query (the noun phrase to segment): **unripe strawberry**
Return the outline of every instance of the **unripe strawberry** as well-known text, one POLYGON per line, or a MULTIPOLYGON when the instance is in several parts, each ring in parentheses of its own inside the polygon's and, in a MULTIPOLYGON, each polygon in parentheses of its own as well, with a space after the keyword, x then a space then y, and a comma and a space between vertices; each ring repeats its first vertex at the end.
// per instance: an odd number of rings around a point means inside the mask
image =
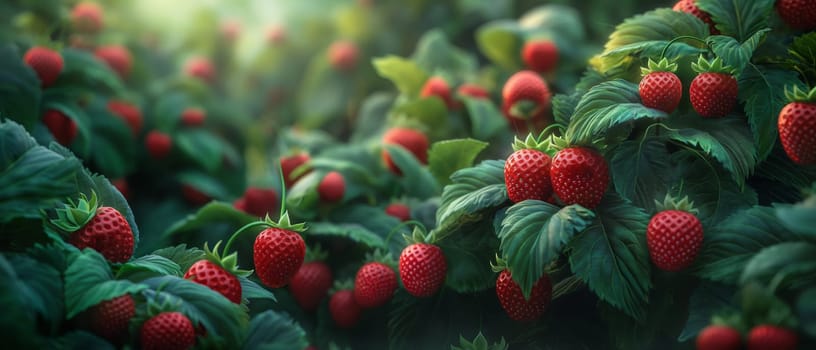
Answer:
POLYGON ((747 350, 796 350, 799 342, 797 333, 792 330, 767 324, 754 327, 747 336, 747 350))
POLYGON ((91 34, 97 33, 102 29, 104 24, 103 19, 103 13, 102 9, 98 4, 89 2, 82 2, 75 5, 71 12, 71 21, 74 29, 80 32, 91 34))
POLYGON ((100 60, 107 64, 114 72, 116 72, 121 79, 126 79, 129 75, 132 69, 132 57, 129 50, 125 47, 120 45, 101 46, 95 50, 95 56, 100 60))
MULTIPOLYGON (((398 145, 404 148, 414 155, 420 163, 427 164, 427 152, 429 145, 428 138, 421 132, 411 129, 398 127, 389 129, 384 135, 382 139, 383 145, 398 145)), ((382 157, 391 172, 398 175, 402 175, 402 172, 393 161, 389 152, 384 147, 382 151, 382 157)))
POLYGON ((205 111, 199 108, 186 108, 181 115, 181 120, 182 124, 189 127, 200 126, 204 124, 206 117, 205 111))
POLYGON ((411 211, 409 207, 403 204, 399 203, 392 203, 386 207, 385 212, 389 215, 398 219, 403 222, 409 220, 411 217, 411 211))
POLYGON ((29 49, 23 56, 23 61, 34 70, 41 82, 41 87, 46 88, 50 86, 56 81, 64 66, 64 62, 62 56, 56 51, 43 47, 36 46, 29 49))
POLYGON ((539 40, 532 40, 525 43, 522 52, 522 58, 527 68, 540 73, 545 73, 553 71, 557 66, 559 58, 559 51, 557 46, 550 40, 543 39, 539 40))
POLYGON ((47 110, 43 116, 43 122, 54 137, 56 141, 64 146, 69 146, 77 136, 78 132, 77 124, 70 118, 58 110, 47 110))
POLYGON ((446 81, 442 77, 435 76, 428 79, 423 86, 420 92, 420 96, 427 98, 435 96, 441 99, 446 105, 450 109, 454 108, 454 101, 451 95, 451 91, 450 87, 446 81))
POLYGON ((739 350, 742 344, 741 336, 739 332, 732 328, 727 326, 711 325, 701 331, 698 335, 696 341, 696 350, 739 350))
POLYGON ((145 138, 145 145, 148 152, 153 159, 162 159, 168 156, 171 152, 173 143, 171 138, 169 135, 157 130, 149 131, 145 138))
POLYGON ((135 105, 125 101, 115 100, 109 101, 107 106, 109 111, 115 115, 123 119, 131 129, 133 135, 138 135, 143 125, 143 118, 140 109, 135 105))
POLYGON ((215 68, 210 60, 204 57, 193 57, 186 62, 184 69, 184 71, 187 76, 199 79, 207 83, 213 83, 216 78, 216 73, 215 68))
POLYGON ((335 171, 331 171, 325 175, 325 176, 320 182, 317 188, 318 193, 321 200, 328 203, 333 203, 341 201, 345 193, 345 181, 343 175, 335 171))
POLYGON ((340 71, 351 71, 356 67, 359 57, 359 50, 356 44, 350 41, 336 41, 330 45, 328 52, 329 62, 334 69, 340 71))

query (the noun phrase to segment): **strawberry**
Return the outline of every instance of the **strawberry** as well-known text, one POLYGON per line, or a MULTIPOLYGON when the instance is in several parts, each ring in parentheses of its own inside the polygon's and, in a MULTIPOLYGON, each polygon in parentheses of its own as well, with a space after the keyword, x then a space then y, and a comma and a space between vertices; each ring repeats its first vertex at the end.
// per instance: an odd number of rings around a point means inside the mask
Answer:
POLYGON ((404 204, 398 203, 392 203, 386 207, 385 212, 389 215, 398 219, 403 222, 409 220, 411 217, 411 211, 409 207, 404 204))
POLYGON ((780 112, 778 118, 778 129, 781 143, 788 157, 795 163, 802 165, 816 164, 816 87, 807 93, 800 90, 795 86, 792 92, 787 92, 788 97, 792 102, 788 103, 780 112))
POLYGON ((216 73, 215 68, 210 60, 204 57, 193 57, 186 62, 184 69, 184 71, 187 76, 199 79, 207 83, 213 83, 216 77, 216 73))
MULTIPOLYGON (((427 164, 427 152, 429 145, 428 138, 422 133, 412 129, 396 127, 388 130, 383 136, 382 141, 384 145, 398 145, 404 148, 414 155, 420 163, 427 164)), ((397 175, 402 175, 402 172, 393 161, 389 152, 384 147, 382 151, 382 157, 391 172, 397 175)))
POLYGON ((532 71, 526 70, 518 72, 513 75, 506 81, 502 91, 502 99, 503 97, 502 110, 503 114, 513 128, 521 132, 530 128, 539 129, 545 127, 549 123, 548 110, 550 106, 551 98, 551 94, 547 83, 536 73, 532 71))
POLYGON ((130 224, 117 209, 105 206, 99 206, 96 194, 92 193, 90 200, 83 194, 76 205, 72 202, 57 210, 57 218, 50 221, 56 226, 69 233, 68 242, 80 249, 91 248, 99 252, 109 261, 115 263, 122 263, 127 261, 131 258, 134 248, 134 237, 130 224))
POLYGON ((77 31, 90 34, 97 33, 103 28, 103 13, 102 9, 98 4, 89 2, 82 2, 75 5, 71 12, 71 21, 73 26, 77 31))
POLYGON ((195 206, 201 206, 206 204, 213 199, 207 194, 201 191, 197 188, 189 184, 182 184, 181 187, 182 196, 191 204, 195 206))
POLYGON ((238 276, 246 277, 251 272, 237 269, 237 253, 234 252, 222 258, 219 253, 220 241, 211 251, 205 242, 204 246, 205 258, 197 261, 186 271, 184 278, 203 285, 219 293, 235 304, 240 304, 242 295, 242 287, 238 276))
POLYGON ((680 0, 671 8, 675 11, 688 13, 698 18, 702 21, 708 25, 711 35, 717 35, 721 33, 716 29, 715 24, 709 14, 701 10, 696 4, 696 0, 680 0))
POLYGON ((490 98, 490 94, 488 90, 476 84, 470 83, 465 83, 460 85, 457 90, 457 94, 461 96, 465 96, 473 98, 488 99, 490 98))
POLYGON ((268 29, 266 33, 266 38, 269 43, 276 46, 282 45, 286 40, 286 33, 285 28, 280 25, 274 25, 268 29))
POLYGON ((310 170, 303 172, 297 176, 293 176, 292 173, 301 166, 309 162, 310 158, 308 154, 304 153, 300 153, 286 157, 282 157, 280 160, 280 164, 286 187, 290 187, 294 185, 299 179, 305 175, 310 172, 310 170))
POLYGON ((170 136, 162 132, 154 130, 147 133, 145 137, 145 145, 150 156, 155 159, 162 159, 168 156, 172 148, 172 140, 170 136))
POLYGON ((115 72, 116 72, 121 79, 126 79, 129 75, 132 69, 132 57, 130 52, 125 46, 118 45, 101 46, 95 50, 95 56, 100 60, 105 63, 115 72))
POLYGON ((115 298, 103 301, 89 309, 90 321, 90 329, 96 334, 115 343, 127 334, 130 320, 135 316, 135 303, 131 295, 127 294, 115 298))
POLYGON ((533 285, 529 299, 525 299, 520 287, 512 278, 511 272, 505 268, 499 275, 496 281, 496 292, 500 304, 510 318, 516 321, 523 322, 532 321, 538 319, 544 312, 549 304, 552 294, 552 288, 550 280, 547 274, 542 275, 534 285, 533 285))
POLYGON ((36 46, 29 49, 23 56, 23 61, 34 70, 41 82, 41 87, 46 88, 50 86, 56 81, 64 66, 63 58, 59 52, 44 47, 36 46))
POLYGON ((546 200, 551 196, 553 191, 550 176, 551 159, 549 155, 537 149, 537 143, 535 139, 532 135, 528 135, 526 142, 517 139, 513 146, 515 150, 507 159, 504 166, 504 177, 509 199, 515 203, 529 199, 546 200))
POLYGON ((318 193, 321 200, 328 203, 334 203, 342 200, 345 192, 345 181, 343 175, 335 171, 331 171, 321 180, 317 188, 318 193))
POLYGON ((112 100, 108 102, 107 107, 110 112, 122 118, 131 129, 134 135, 138 135, 143 125, 143 118, 140 109, 135 105, 125 101, 117 100, 112 100))
POLYGON ((556 67, 559 59, 559 51, 557 46, 551 40, 545 39, 539 40, 532 40, 525 43, 522 50, 522 58, 527 68, 540 73, 545 73, 553 71, 556 67))
POLYGON ((441 287, 445 281, 447 269, 447 265, 444 254, 438 246, 425 243, 415 243, 404 248, 399 258, 399 274, 405 288, 408 293, 416 297, 427 297, 436 293, 441 287))
POLYGON ((391 268, 384 264, 379 262, 371 262, 362 266, 358 271, 355 278, 354 287, 354 300, 363 308, 372 308, 380 306, 388 302, 391 298, 397 287, 397 280, 396 273, 391 268))
POLYGON ((128 183, 126 179, 127 178, 117 178, 119 179, 114 179, 110 180, 111 184, 119 191, 126 200, 129 199, 130 195, 128 183))
POLYGON ((280 288, 289 283, 304 261, 306 249, 304 240, 297 231, 302 230, 304 225, 290 225, 288 214, 284 214, 281 218, 281 222, 272 227, 263 230, 255 239, 253 251, 255 270, 262 283, 271 288, 280 288))
POLYGON ((740 332, 728 326, 710 325, 701 331, 698 335, 696 341, 696 350, 740 350, 742 343, 740 332))
POLYGON ((148 350, 166 350, 189 349, 195 344, 195 330, 191 321, 186 316, 179 312, 163 312, 149 319, 143 323, 140 333, 141 349, 148 350))
POLYGON ((278 200, 278 193, 273 189, 266 189, 254 187, 248 187, 243 196, 234 203, 235 207, 240 210, 258 217, 264 217, 269 213, 273 213, 277 210, 278 200))
POLYGON ((736 79, 734 78, 735 70, 728 66, 723 66, 721 58, 716 58, 710 62, 706 60, 701 56, 697 63, 693 63, 692 68, 699 74, 693 79, 689 89, 689 95, 692 106, 697 113, 706 118, 714 118, 723 117, 733 110, 737 103, 738 87, 736 79))
POLYGON ((350 41, 337 41, 332 43, 328 49, 328 56, 330 65, 337 71, 347 72, 353 70, 357 64, 359 54, 359 50, 356 44, 350 41))
POLYGON ((326 263, 318 261, 305 263, 300 267, 292 278, 289 284, 289 288, 296 302, 305 310, 310 312, 315 310, 326 296, 333 283, 333 275, 331 269, 326 263))
POLYGON ((361 314, 361 307, 356 302, 352 290, 345 289, 337 292, 332 295, 329 302, 329 308, 332 318, 337 326, 341 328, 353 328, 359 321, 361 314))
POLYGON ((229 42, 234 43, 238 38, 241 32, 241 23, 235 20, 229 20, 222 23, 220 29, 221 35, 229 42))
POLYGON ((816 29, 816 2, 809 0, 778 0, 776 3, 776 8, 783 21, 790 27, 798 30, 807 31, 816 29))
POLYGON ((652 262, 659 268, 666 271, 679 271, 689 266, 695 259, 701 247, 703 239, 703 231, 702 224, 696 216, 691 204, 686 198, 678 202, 667 196, 665 202, 658 207, 659 212, 652 217, 647 227, 646 235, 648 248, 652 262))
POLYGON ((754 327, 749 333, 747 337, 747 350, 795 350, 798 346, 798 336, 796 332, 792 330, 772 325, 765 324, 754 327))
POLYGON ((442 77, 435 76, 428 79, 425 83, 421 89, 420 94, 421 97, 427 98, 435 96, 441 99, 446 105, 450 109, 454 108, 454 101, 451 95, 451 91, 450 87, 446 81, 442 77))
POLYGON ((182 124, 189 127, 200 126, 204 124, 206 118, 205 111, 199 108, 186 108, 181 114, 181 120, 182 124))
POLYGON ((54 137, 57 142, 65 146, 69 146, 77 136, 78 132, 78 128, 76 122, 60 111, 56 110, 47 110, 43 116, 43 122, 54 137))
POLYGON ((579 204, 589 209, 593 209, 600 203, 609 182, 609 172, 607 163, 603 156, 593 149, 584 147, 569 147, 561 150, 553 157, 550 170, 550 177, 554 192, 565 205, 579 204))
POLYGON ((667 113, 672 113, 678 106, 682 97, 682 83, 675 73, 678 64, 670 63, 667 59, 663 58, 658 62, 649 59, 648 68, 642 68, 643 77, 640 82, 639 87, 639 93, 643 105, 650 108, 661 110, 667 113))

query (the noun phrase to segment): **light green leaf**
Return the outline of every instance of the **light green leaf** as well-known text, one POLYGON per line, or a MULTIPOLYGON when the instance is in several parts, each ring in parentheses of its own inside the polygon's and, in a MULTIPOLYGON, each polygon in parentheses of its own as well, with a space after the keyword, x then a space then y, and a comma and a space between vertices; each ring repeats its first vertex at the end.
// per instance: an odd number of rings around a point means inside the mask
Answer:
POLYGON ((743 42, 756 32, 768 27, 770 15, 773 10, 775 1, 771 0, 735 1, 705 0, 697 0, 696 5, 703 11, 709 14, 716 25, 716 28, 724 35, 734 36, 738 41, 743 42))
POLYGON ((490 61, 503 68, 509 70, 517 70, 522 64, 519 53, 521 52, 523 45, 523 30, 515 21, 505 20, 499 20, 490 22, 480 27, 476 33, 476 39, 480 50, 490 61))
POLYGON ((804 237, 806 237, 812 241, 816 241, 816 194, 812 194, 804 200, 798 203, 792 205, 780 204, 776 209, 776 215, 784 227, 804 237))
POLYGON ((508 130, 508 125, 506 120, 493 102, 486 99, 467 97, 462 97, 469 116, 471 124, 472 133, 475 138, 481 140, 488 140, 498 135, 503 131, 508 130))
POLYGON ((447 184, 451 182, 450 177, 453 173, 463 168, 470 167, 480 152, 488 146, 488 143, 468 138, 469 139, 460 139, 440 141, 433 144, 428 152, 429 169, 439 183, 443 185, 447 184))
POLYGON ((400 92, 405 95, 411 97, 417 97, 423 85, 428 78, 428 73, 417 65, 414 61, 396 56, 386 56, 386 57, 374 59, 373 64, 379 75, 392 81, 400 92))
POLYGON ((478 65, 476 59, 467 51, 457 48, 450 43, 442 30, 438 29, 432 29, 423 35, 416 44, 416 48, 412 58, 420 68, 432 75, 444 73, 456 76, 463 76, 474 73, 478 65))
POLYGON ((504 162, 496 160, 487 160, 474 167, 460 170, 451 176, 452 184, 445 186, 441 199, 441 204, 437 211, 436 220, 437 226, 436 230, 438 235, 445 236, 464 231, 461 229, 468 223, 477 223, 492 219, 492 215, 486 216, 486 212, 503 204, 508 201, 503 172, 504 162))
POLYGON ((421 164, 414 156, 414 155, 402 147, 393 145, 385 145, 386 149, 397 168, 401 170, 402 174, 400 179, 404 186, 406 194, 415 198, 424 199, 437 195, 440 189, 439 185, 434 177, 425 165, 421 164))
POLYGON ((303 349, 308 345, 305 332, 298 323, 291 319, 287 314, 278 312, 271 310, 257 314, 251 321, 246 339, 243 343, 242 349, 250 350, 276 350, 303 349))
POLYGON ((442 138, 446 136, 449 129, 448 114, 447 108, 444 102, 439 98, 421 98, 398 104, 392 111, 392 116, 398 120, 403 120, 417 122, 425 126, 428 131, 428 137, 432 139, 442 138))
POLYGON ((73 256, 65 272, 65 299, 66 317, 71 318, 83 311, 103 301, 112 299, 123 295, 136 293, 147 288, 145 285, 135 283, 125 280, 114 280, 113 275, 107 262, 103 256, 94 250, 88 248, 73 256))

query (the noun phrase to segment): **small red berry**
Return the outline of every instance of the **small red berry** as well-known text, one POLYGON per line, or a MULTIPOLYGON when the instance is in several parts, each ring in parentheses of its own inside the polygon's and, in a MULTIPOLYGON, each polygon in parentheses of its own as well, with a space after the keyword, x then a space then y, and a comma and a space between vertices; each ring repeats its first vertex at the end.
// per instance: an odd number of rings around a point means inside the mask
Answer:
POLYGON ((557 46, 550 40, 542 39, 544 40, 538 40, 528 41, 524 46, 522 52, 522 58, 526 66, 530 69, 540 73, 545 73, 553 71, 557 66, 559 58, 559 51, 557 46))
POLYGON ((43 47, 36 46, 29 49, 23 56, 23 61, 34 70, 41 82, 41 87, 46 88, 51 86, 56 81, 64 66, 63 58, 59 52, 43 47))
POLYGON ((172 148, 172 140, 170 136, 164 133, 159 131, 154 130, 147 133, 145 140, 145 144, 148 152, 152 158, 157 159, 162 159, 168 156, 172 148))

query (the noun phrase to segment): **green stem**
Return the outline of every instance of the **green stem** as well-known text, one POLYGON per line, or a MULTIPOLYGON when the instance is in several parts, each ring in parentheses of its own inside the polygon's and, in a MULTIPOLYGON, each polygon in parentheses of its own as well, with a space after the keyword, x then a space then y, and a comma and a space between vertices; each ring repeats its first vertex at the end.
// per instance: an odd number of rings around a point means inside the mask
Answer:
POLYGON ((697 41, 704 44, 708 46, 707 42, 705 40, 692 36, 680 36, 675 38, 668 42, 661 52, 659 59, 665 58, 665 54, 670 46, 676 42, 682 39, 689 39, 697 41))
POLYGON ((562 135, 563 134, 565 130, 564 126, 558 123, 553 123, 545 128, 538 136, 538 141, 540 141, 550 133, 552 129, 556 129, 560 131, 562 135))
POLYGON ((234 242, 240 234, 252 228, 259 226, 269 226, 269 223, 262 221, 256 221, 245 225, 232 234, 223 250, 223 254, 226 256, 230 250, 234 242))
POLYGON ((281 194, 281 200, 279 217, 282 217, 286 211, 286 189, 285 176, 283 173, 282 166, 280 160, 279 160, 278 164, 278 168, 280 176, 281 194))

